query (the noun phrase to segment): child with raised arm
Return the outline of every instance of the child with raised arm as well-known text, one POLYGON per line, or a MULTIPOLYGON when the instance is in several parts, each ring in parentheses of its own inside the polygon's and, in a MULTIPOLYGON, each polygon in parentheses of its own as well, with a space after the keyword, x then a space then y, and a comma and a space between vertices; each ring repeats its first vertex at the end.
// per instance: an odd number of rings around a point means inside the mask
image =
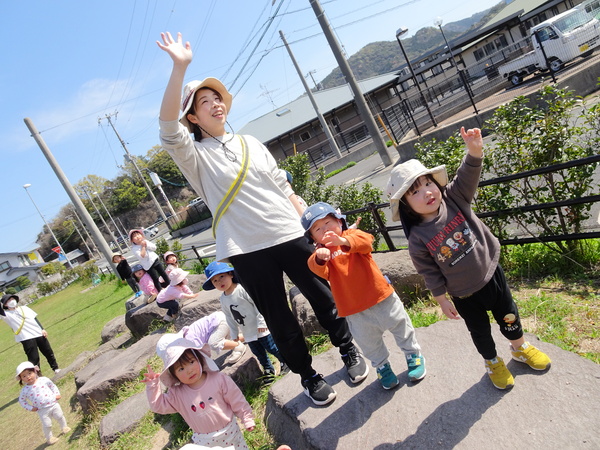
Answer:
MULTIPOLYGON (((376 369, 379 380, 384 389, 391 389, 399 385, 399 380, 391 368, 388 351, 383 341, 383 332, 389 330, 404 353, 408 364, 408 376, 411 381, 421 380, 426 375, 425 362, 415 336, 415 331, 399 297, 378 268, 371 255, 373 236, 361 230, 348 228, 344 216, 327 203, 319 202, 306 209, 301 220, 308 239, 316 243, 316 250, 308 260, 308 266, 316 274, 329 280, 339 315, 346 318, 353 336, 367 358, 376 369)), ((368 374, 368 368, 363 377, 368 374)))
POLYGON ((142 292, 135 277, 133 276, 133 272, 131 267, 126 259, 123 255, 119 254, 114 254, 112 258, 113 263, 117 264, 117 271, 119 275, 122 280, 126 281, 137 297, 142 294, 142 292))
POLYGON ((510 389, 514 384, 514 378, 497 353, 492 336, 488 310, 499 324, 501 333, 510 341, 510 348, 513 359, 525 363, 535 370, 544 370, 550 367, 551 361, 547 355, 525 341, 517 307, 513 299, 502 269, 498 263, 500 255, 500 245, 498 240, 472 210, 471 205, 479 182, 483 157, 483 142, 481 131, 477 128, 466 131, 463 126, 460 131, 467 148, 467 153, 453 181, 449 185, 445 165, 427 169, 417 160, 410 160, 396 166, 392 171, 388 187, 393 220, 402 220, 405 233, 409 241, 409 253, 418 272, 424 277, 426 285, 446 316, 451 319, 463 318, 478 351, 485 360, 485 366, 492 383, 497 389, 510 389))
POLYGON ((37 412, 42 423, 43 430, 47 443, 50 445, 57 443, 59 438, 54 437, 52 431, 52 419, 58 422, 64 435, 72 430, 68 426, 58 400, 62 397, 56 385, 48 378, 42 376, 39 367, 28 361, 20 364, 16 370, 16 378, 23 387, 19 396, 19 404, 25 409, 32 412, 37 412))
POLYGON ((255 422, 251 408, 238 387, 230 377, 220 372, 213 360, 206 355, 193 342, 174 334, 164 334, 157 343, 157 353, 163 362, 163 370, 161 374, 155 373, 148 365, 148 372, 144 374, 147 398, 152 411, 159 414, 179 413, 194 432, 191 439, 195 444, 210 448, 215 447, 220 448, 233 446, 237 450, 248 449, 236 418, 241 420, 245 428, 250 431, 254 430, 255 422), (169 388, 167 392, 162 392, 160 381, 169 388))
POLYGON ((251 298, 238 281, 233 268, 227 264, 213 261, 205 269, 206 281, 203 285, 204 290, 216 289, 222 292, 220 299, 221 309, 225 315, 232 339, 238 341, 238 333, 241 329, 244 342, 248 344, 253 354, 257 357, 264 371, 264 383, 274 382, 275 374, 275 369, 266 352, 275 356, 280 362, 280 374, 284 374, 289 371, 268 329, 265 321, 251 298))
POLYGON ((129 237, 132 244, 132 251, 136 256, 139 263, 152 279, 157 291, 160 292, 162 288, 168 286, 169 282, 169 277, 165 271, 160 261, 158 256, 155 252, 157 248, 155 244, 147 240, 146 239, 141 229, 134 229, 129 231, 129 237), (159 282, 162 277, 163 283, 159 282))

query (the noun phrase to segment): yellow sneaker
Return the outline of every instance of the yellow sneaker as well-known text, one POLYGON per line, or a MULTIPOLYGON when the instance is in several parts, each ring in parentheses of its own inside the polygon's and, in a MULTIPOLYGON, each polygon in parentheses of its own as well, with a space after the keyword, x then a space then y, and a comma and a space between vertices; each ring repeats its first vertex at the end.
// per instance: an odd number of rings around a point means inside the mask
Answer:
POLYGON ((551 364, 550 358, 545 354, 532 345, 526 342, 515 351, 511 347, 512 359, 529 365, 532 369, 541 371, 550 368, 551 364))
POLYGON ((514 379, 512 375, 504 363, 503 358, 497 357, 491 360, 485 360, 486 369, 490 378, 490 379, 495 387, 502 390, 512 388, 514 385, 514 379))
POLYGON ((62 433, 65 434, 69 433, 71 430, 71 428, 67 426, 62 429, 62 433))
POLYGON ((50 436, 47 440, 47 444, 50 445, 52 445, 58 442, 59 439, 53 436, 50 436))

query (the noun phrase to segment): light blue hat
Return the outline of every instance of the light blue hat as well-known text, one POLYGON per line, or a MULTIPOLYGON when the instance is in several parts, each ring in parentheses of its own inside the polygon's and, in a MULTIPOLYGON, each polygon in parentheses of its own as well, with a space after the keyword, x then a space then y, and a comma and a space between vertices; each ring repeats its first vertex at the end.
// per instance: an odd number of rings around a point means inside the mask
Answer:
POLYGON ((205 269, 205 275, 207 279, 202 286, 204 290, 211 290, 215 288, 211 281, 211 278, 219 274, 233 272, 233 283, 239 283, 235 275, 234 268, 229 265, 225 263, 214 261, 209 264, 205 269))
POLYGON ((340 213, 328 203, 322 202, 318 202, 308 207, 304 212, 301 218, 301 223, 305 231, 305 235, 309 241, 309 243, 313 243, 313 241, 310 232, 312 225, 318 220, 330 215, 342 221, 342 228, 343 230, 347 229, 346 216, 340 213))

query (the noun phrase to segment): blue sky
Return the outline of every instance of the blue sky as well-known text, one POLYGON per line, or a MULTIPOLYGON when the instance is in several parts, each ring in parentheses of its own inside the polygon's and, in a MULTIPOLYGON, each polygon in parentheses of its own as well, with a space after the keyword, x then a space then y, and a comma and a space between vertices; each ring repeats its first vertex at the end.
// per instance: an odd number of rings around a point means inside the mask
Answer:
MULTIPOLYGON (((229 121, 235 131, 254 119, 293 100, 303 93, 302 84, 279 37, 279 30, 283 31, 303 72, 315 71, 313 76, 318 82, 337 66, 308 0, 176 0, 83 2, 68 0, 57 2, 32 0, 25 2, 3 2, 0 23, 5 37, 0 74, 0 145, 2 208, 0 223, 0 253, 33 249, 43 223, 22 186, 30 182, 29 192, 48 221, 70 200, 23 122, 25 116, 31 119, 72 185, 90 173, 110 179, 117 175, 123 160, 123 150, 106 120, 97 123, 99 117, 118 112, 115 126, 132 154, 143 155, 158 142, 157 116, 162 94, 170 72, 170 59, 155 43, 161 31, 182 32, 184 40, 190 40, 195 57, 187 72, 187 81, 213 75, 224 81, 235 97, 229 121)), ((347 54, 351 55, 370 42, 395 39, 395 32, 401 26, 407 26, 411 34, 422 27, 431 26, 438 15, 446 23, 461 19, 495 5, 498 0, 384 0, 368 2, 361 0, 321 0, 321 4, 347 54)))

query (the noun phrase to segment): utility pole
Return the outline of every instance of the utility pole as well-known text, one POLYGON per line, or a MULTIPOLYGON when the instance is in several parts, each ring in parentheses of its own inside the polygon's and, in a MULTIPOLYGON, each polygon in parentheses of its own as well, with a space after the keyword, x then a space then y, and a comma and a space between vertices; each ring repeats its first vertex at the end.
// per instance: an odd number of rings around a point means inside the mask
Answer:
POLYGON ((70 215, 65 217, 66 219, 70 219, 71 223, 72 223, 73 227, 79 236, 83 243, 87 249, 90 256, 93 256, 93 254, 85 239, 83 237, 81 233, 77 227, 74 221, 72 215, 71 217, 70 215))
MULTIPOLYGON (((313 84, 315 85, 315 89, 318 91, 319 89, 320 91, 319 86, 316 82, 313 76, 314 73, 316 73, 316 70, 312 70, 311 72, 310 70, 306 76, 310 76, 311 80, 312 78, 313 84)), ((287 45, 286 43, 286 47, 287 49, 287 45)))
MULTIPOLYGON (((138 174, 149 194, 151 198, 159 212, 163 220, 166 222, 167 218, 158 201, 154 195, 150 187, 143 176, 142 173, 134 159, 129 152, 124 142, 117 131, 113 124, 111 120, 112 115, 116 115, 117 113, 111 114, 105 114, 106 119, 111 126, 116 135, 120 142, 126 154, 129 161, 131 161, 138 174)), ((97 122, 99 122, 103 119, 99 118, 97 122)))
POLYGON ((338 159, 342 157, 341 153, 338 147, 334 137, 325 119, 321 113, 314 97, 296 60, 288 44, 282 31, 280 29, 279 34, 285 46, 301 80, 307 94, 310 100, 320 122, 321 126, 329 141, 330 146, 338 159))
MULTIPOLYGON (((109 211, 106 206, 102 200, 100 194, 97 192, 92 193, 97 196, 97 197, 112 223, 117 233, 117 235, 121 236, 122 234, 109 211)), ((130 250, 130 248, 128 240, 124 240, 125 245, 128 250, 130 250)), ((115 243, 119 248, 121 251, 122 249, 121 245, 117 240, 115 243)))
POLYGON ((85 192, 88 198, 94 209, 100 218, 105 227, 106 230, 110 235, 117 248, 121 251, 121 247, 119 245, 115 236, 112 231, 108 226, 104 218, 96 206, 92 199, 92 197, 90 193, 86 187, 82 185, 82 188, 85 192))
POLYGON ((162 182, 160 178, 157 173, 148 170, 149 175, 154 184, 157 188, 161 194, 167 205, 172 216, 175 216, 176 214, 171 204, 162 187, 162 182))
POLYGON ((92 218, 75 191, 69 181, 42 138, 33 123, 29 118, 25 118, 24 121, 34 139, 42 151, 70 198, 72 203, 83 219, 95 238, 98 245, 108 264, 112 269, 114 273, 118 276, 116 266, 112 261, 112 252, 92 218))
POLYGON ((333 33, 319 1, 317 0, 310 0, 311 5, 324 34, 338 63, 340 69, 351 89, 361 117, 367 127, 376 148, 385 166, 392 165, 392 161, 387 149, 386 143, 380 133, 377 125, 361 91, 350 67, 342 52, 340 45, 333 33))

